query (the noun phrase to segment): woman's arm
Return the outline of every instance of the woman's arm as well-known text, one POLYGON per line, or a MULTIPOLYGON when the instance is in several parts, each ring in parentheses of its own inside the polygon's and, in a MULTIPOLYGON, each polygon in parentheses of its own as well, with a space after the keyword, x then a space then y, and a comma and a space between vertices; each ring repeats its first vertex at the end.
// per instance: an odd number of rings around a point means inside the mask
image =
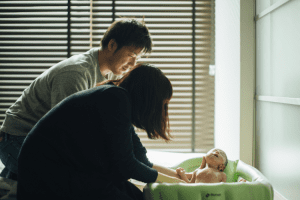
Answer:
POLYGON ((162 166, 155 164, 153 164, 152 168, 156 169, 158 172, 169 176, 174 177, 178 179, 182 179, 180 177, 175 170, 162 166))
POLYGON ((134 147, 132 139, 132 132, 129 130, 132 126, 130 118, 131 116, 131 106, 128 92, 120 87, 109 87, 99 93, 95 92, 94 100, 100 98, 100 103, 96 104, 99 113, 101 113, 101 125, 103 125, 100 130, 104 132, 98 138, 102 137, 104 147, 101 148, 106 149, 105 154, 110 167, 109 171, 114 172, 123 180, 131 178, 146 183, 155 182, 158 174, 157 170, 153 169, 139 161, 134 154, 134 147))
POLYGON ((172 176, 169 176, 160 172, 158 172, 158 174, 157 178, 155 182, 160 183, 186 183, 186 182, 180 179, 176 178, 172 176))
MULTIPOLYGON (((153 164, 152 168, 156 169, 159 172, 167 175, 173 177, 180 179, 184 180, 177 174, 178 173, 174 170, 169 168, 166 168, 166 167, 155 164, 153 164)), ((192 179, 193 175, 194 172, 187 172, 189 173, 185 173, 187 179, 190 179, 188 180, 192 179)), ((196 168, 195 172, 197 170, 196 168)))
POLYGON ((183 180, 182 180, 175 170, 162 166, 155 164, 153 164, 152 168, 157 170, 158 172, 158 176, 156 182, 176 183, 187 183, 183 180))

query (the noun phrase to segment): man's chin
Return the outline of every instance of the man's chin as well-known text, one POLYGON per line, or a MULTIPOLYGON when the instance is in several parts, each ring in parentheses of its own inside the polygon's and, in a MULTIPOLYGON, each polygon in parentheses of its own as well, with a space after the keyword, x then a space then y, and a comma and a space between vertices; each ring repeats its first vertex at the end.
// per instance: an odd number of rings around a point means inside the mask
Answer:
POLYGON ((129 71, 130 70, 122 70, 120 75, 123 75, 129 71))
POLYGON ((114 72, 112 73, 117 76, 123 75, 124 71, 120 71, 122 70, 114 72))

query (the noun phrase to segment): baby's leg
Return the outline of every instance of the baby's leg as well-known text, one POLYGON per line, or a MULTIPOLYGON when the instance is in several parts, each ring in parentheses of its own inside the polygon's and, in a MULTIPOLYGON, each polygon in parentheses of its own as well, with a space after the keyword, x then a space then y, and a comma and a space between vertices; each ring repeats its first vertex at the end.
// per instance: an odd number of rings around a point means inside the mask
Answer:
POLYGON ((186 173, 185 175, 185 170, 182 168, 180 167, 176 169, 177 174, 179 175, 181 179, 188 183, 190 183, 190 182, 187 178, 186 173))

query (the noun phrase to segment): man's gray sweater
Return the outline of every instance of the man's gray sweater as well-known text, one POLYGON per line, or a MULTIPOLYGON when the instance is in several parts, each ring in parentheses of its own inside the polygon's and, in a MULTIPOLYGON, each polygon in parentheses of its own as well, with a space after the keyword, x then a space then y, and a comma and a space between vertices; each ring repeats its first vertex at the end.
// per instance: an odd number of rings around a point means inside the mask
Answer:
POLYGON ((66 97, 79 91, 86 90, 94 87, 99 82, 106 80, 100 71, 98 56, 99 48, 93 48, 85 53, 73 56, 53 66, 40 75, 31 83, 29 87, 24 90, 22 94, 17 100, 6 112, 6 117, 0 130, 12 135, 26 136, 36 123, 53 107, 66 97))

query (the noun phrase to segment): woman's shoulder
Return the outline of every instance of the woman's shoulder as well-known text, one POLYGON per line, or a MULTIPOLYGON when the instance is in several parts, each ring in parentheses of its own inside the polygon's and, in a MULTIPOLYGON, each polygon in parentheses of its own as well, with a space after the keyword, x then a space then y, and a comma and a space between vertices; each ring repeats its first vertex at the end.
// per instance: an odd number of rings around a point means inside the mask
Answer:
POLYGON ((113 84, 105 84, 97 87, 98 92, 102 94, 100 95, 106 95, 107 98, 122 99, 120 100, 128 99, 129 97, 129 93, 124 88, 117 86, 116 86, 113 84))
POLYGON ((106 83, 102 85, 97 86, 92 89, 103 92, 116 92, 121 90, 126 92, 127 91, 123 88, 115 85, 111 82, 107 82, 109 83, 106 83))
POLYGON ((124 88, 117 86, 112 83, 106 83, 108 84, 104 84, 103 87, 103 91, 107 92, 108 93, 126 93, 126 94, 128 93, 127 90, 124 89, 124 88))

